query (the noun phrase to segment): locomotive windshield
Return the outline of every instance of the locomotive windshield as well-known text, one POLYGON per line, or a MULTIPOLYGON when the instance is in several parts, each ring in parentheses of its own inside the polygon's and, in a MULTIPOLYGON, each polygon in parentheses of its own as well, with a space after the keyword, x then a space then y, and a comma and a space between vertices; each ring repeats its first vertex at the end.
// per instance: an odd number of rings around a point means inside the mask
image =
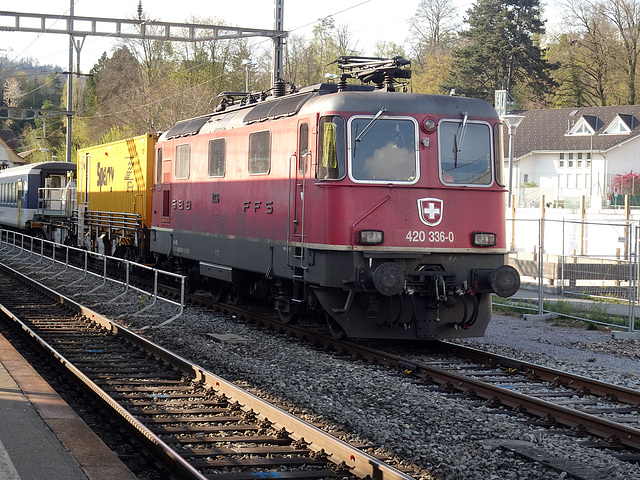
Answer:
POLYGON ((492 181, 491 144, 491 131, 488 124, 482 123, 475 123, 468 121, 464 120, 456 121, 442 121, 438 127, 439 141, 440 175, 442 182, 446 184, 477 185, 490 185, 492 181))
POLYGON ((355 181, 412 183, 416 181, 418 172, 418 151, 416 141, 417 124, 411 119, 382 117, 378 115, 373 122, 371 117, 355 117, 350 122, 350 143, 351 175, 355 181))

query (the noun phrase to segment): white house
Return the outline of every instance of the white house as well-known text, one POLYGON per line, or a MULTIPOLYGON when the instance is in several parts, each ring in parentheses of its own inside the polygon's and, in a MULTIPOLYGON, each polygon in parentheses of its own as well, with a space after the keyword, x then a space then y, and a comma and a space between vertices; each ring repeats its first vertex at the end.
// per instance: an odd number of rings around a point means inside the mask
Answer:
POLYGON ((0 169, 14 166, 25 163, 24 159, 19 156, 13 149, 13 148, 17 147, 17 139, 11 130, 0 130, 0 169))
POLYGON ((612 196, 621 193, 614 190, 612 180, 617 174, 640 173, 640 105, 628 106, 590 107, 536 110, 518 112, 525 117, 516 130, 514 154, 513 193, 516 197, 516 205, 524 206, 538 201, 541 195, 545 195, 545 203, 558 207, 575 207, 583 196, 587 196, 587 207, 600 208, 616 200, 612 196), (527 188, 535 184, 540 188, 527 188))

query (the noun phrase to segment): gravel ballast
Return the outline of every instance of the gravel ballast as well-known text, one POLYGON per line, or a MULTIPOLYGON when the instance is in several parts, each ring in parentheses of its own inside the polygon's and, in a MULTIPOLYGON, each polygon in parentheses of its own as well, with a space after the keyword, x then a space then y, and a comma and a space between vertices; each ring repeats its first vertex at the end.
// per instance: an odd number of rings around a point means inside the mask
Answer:
MULTIPOLYGON (((512 452, 493 441, 507 439, 525 441, 547 458, 557 457, 589 469, 600 479, 640 479, 640 466, 619 461, 606 451, 581 447, 572 440, 557 432, 532 424, 529 417, 516 415, 479 401, 450 395, 415 383, 409 376, 345 357, 240 321, 213 313, 201 307, 186 307, 185 314, 165 327, 145 330, 143 334, 156 342, 218 374, 282 405, 296 407, 296 413, 309 420, 328 422, 328 429, 343 432, 346 439, 379 445, 379 449, 405 466, 413 466, 415 478, 424 480, 553 479, 571 478, 568 471, 556 470, 512 452), (236 334, 246 339, 246 343, 228 343, 216 341, 209 334, 236 334)), ((485 337, 464 342, 483 349, 495 350, 521 360, 565 370, 640 390, 640 345, 638 341, 612 340, 610 333, 558 326, 543 320, 523 320, 517 317, 494 315, 485 337)), ((126 315, 120 322, 135 330, 148 325, 156 325, 175 314, 175 306, 155 308, 148 316, 126 315)), ((111 306, 104 300, 94 309, 113 317, 139 308, 140 296, 132 293, 129 305, 111 306)), ((71 292, 64 287, 71 281, 63 275, 52 284, 66 294, 77 293, 77 287, 71 292)))

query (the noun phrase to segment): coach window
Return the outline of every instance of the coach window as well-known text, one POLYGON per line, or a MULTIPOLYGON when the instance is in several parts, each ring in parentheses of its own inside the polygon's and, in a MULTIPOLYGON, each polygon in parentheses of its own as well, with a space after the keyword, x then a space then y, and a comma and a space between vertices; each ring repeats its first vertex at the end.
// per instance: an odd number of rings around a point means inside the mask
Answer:
POLYGON ((163 182, 162 175, 162 148, 158 148, 156 153, 156 184, 160 186, 163 182))
POLYGON ((190 144, 184 144, 176 146, 175 173, 175 177, 178 179, 185 179, 189 178, 190 168, 190 144))
POLYGON ((249 163, 248 168, 250 174, 268 174, 270 171, 271 136, 270 131, 259 132, 251 133, 249 137, 249 163))
POLYGON ((466 121, 466 115, 464 119, 456 120, 446 120, 441 122, 438 128, 439 141, 440 177, 442 183, 456 185, 485 186, 491 185, 493 181, 491 160, 492 156, 491 133, 489 125, 485 123, 466 121))
POLYGON ((316 177, 321 180, 332 180, 344 178, 346 169, 345 166, 345 127, 343 118, 339 116, 326 116, 321 118, 319 122, 318 157, 316 177))
POLYGON ((223 138, 217 139, 209 141, 208 156, 208 175, 211 177, 222 177, 225 175, 226 165, 226 140, 223 138))
POLYGON ((403 118, 394 118, 366 116, 367 117, 355 117, 350 120, 349 137, 351 168, 350 172, 354 181, 377 183, 414 183, 417 179, 418 166, 417 131, 418 125, 413 119, 403 118))

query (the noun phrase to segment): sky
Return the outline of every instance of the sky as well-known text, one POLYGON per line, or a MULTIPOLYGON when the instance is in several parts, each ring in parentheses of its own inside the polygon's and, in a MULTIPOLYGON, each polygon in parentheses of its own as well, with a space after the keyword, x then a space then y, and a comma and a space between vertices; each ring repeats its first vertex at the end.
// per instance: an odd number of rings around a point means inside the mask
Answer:
MULTIPOLYGON (((337 25, 347 24, 357 43, 356 48, 366 55, 372 55, 377 41, 392 41, 402 44, 408 38, 409 20, 416 12, 420 0, 324 0, 320 2, 308 2, 304 0, 284 0, 284 30, 310 38, 318 19, 332 15, 337 25)), ((181 23, 192 17, 220 19, 224 25, 263 29, 274 29, 274 0, 237 0, 227 1, 179 0, 142 0, 143 9, 152 20, 181 23)), ((15 60, 27 57, 36 59, 39 64, 67 67, 69 62, 69 37, 63 34, 42 34, 0 31, 0 56, 15 60)), ((138 0, 74 0, 74 15, 89 17, 129 19, 137 17, 138 0)), ((81 50, 81 72, 88 72, 106 50, 108 56, 118 44, 118 39, 94 36, 87 36, 81 50)), ((25 0, 11 3, 12 12, 69 15, 70 0, 25 0)), ((460 20, 473 4, 473 0, 454 0, 460 20)), ((0 27, 11 25, 13 17, 0 17, 0 27)), ((271 44, 269 39, 256 38, 249 40, 256 45, 260 42, 271 44)))

